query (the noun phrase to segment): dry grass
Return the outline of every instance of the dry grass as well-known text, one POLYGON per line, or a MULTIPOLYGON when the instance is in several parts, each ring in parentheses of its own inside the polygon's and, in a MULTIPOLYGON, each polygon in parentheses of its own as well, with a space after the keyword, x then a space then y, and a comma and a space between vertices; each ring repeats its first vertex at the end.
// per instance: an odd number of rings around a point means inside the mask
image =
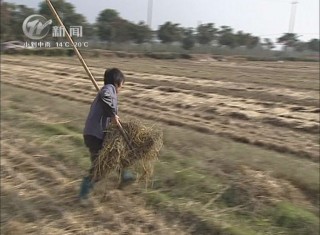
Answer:
POLYGON ((231 206, 241 206, 246 209, 248 209, 253 213, 259 213, 265 204, 273 205, 279 202, 284 201, 290 201, 298 205, 302 205, 306 208, 310 208, 312 207, 305 196, 297 189, 291 184, 287 181, 283 179, 279 179, 275 178, 268 173, 263 171, 255 170, 247 166, 242 165, 239 170, 237 175, 232 178, 232 182, 222 195, 225 202, 231 206))
MULTIPOLYGON (((2 185, 8 194, 1 214, 4 225, 10 221, 24 222, 21 218, 33 218, 32 226, 36 225, 39 234, 56 234, 94 234, 169 234, 169 229, 175 234, 214 234, 219 227, 220 219, 230 228, 231 232, 222 225, 220 234, 289 234, 310 235, 317 217, 318 203, 314 203, 312 211, 302 202, 318 197, 318 163, 306 158, 297 158, 297 151, 305 151, 311 156, 318 156, 318 137, 315 132, 296 130, 297 127, 318 125, 316 88, 309 89, 309 83, 314 87, 314 72, 307 71, 301 72, 280 67, 273 71, 266 68, 253 67, 206 65, 206 72, 195 64, 191 67, 181 64, 183 71, 166 76, 157 73, 168 69, 149 71, 156 74, 147 74, 132 70, 125 89, 121 94, 121 119, 126 114, 160 123, 164 131, 165 143, 160 160, 155 166, 155 176, 152 193, 146 196, 140 192, 138 185, 119 191, 108 185, 102 202, 100 193, 93 191, 94 199, 89 210, 78 208, 75 201, 81 176, 77 167, 79 159, 84 160, 89 164, 89 159, 80 134, 88 105, 96 93, 86 86, 90 83, 83 74, 83 69, 76 60, 71 65, 62 59, 40 61, 41 57, 33 59, 40 65, 36 67, 28 60, 17 58, 4 58, 2 88, 5 92, 1 104, 3 108, 2 118, 3 134, 2 146, 18 147, 20 151, 4 151, 2 155, 3 174, 7 172, 2 185), (292 125, 279 126, 277 122, 265 123, 266 116, 276 118, 292 125), (251 215, 248 211, 258 212, 271 204, 270 214, 251 215), (175 231, 171 222, 183 220, 183 229, 175 231), (157 210, 157 214, 145 207, 145 197, 157 210), (59 66, 62 61, 64 74, 53 74, 59 66), (163 91, 157 87, 174 87, 177 92, 163 91), (22 71, 25 76, 22 84, 18 76, 22 71), (215 108, 209 112, 213 119, 208 120, 208 107, 215 108), (61 216, 59 208, 63 208, 68 213, 61 216), (278 202, 290 205, 279 209, 278 202), (249 118, 242 118, 232 112, 244 114, 249 118), (82 97, 73 95, 84 89, 82 97), (57 172, 62 166, 66 166, 66 171, 57 172), (303 198, 303 193, 310 194, 310 198, 303 198), (305 222, 300 224, 301 218, 303 213, 305 222), (242 164, 250 168, 239 169, 242 164), (143 107, 143 112, 139 112, 137 107, 143 107), (20 197, 12 197, 18 191, 20 197), (16 177, 23 175, 25 181, 16 177), (65 172, 73 172, 72 177, 65 172), (298 104, 305 109, 296 108, 298 104), (14 214, 22 216, 15 219, 14 214), (205 92, 206 96, 202 97, 201 92, 205 92), (62 161, 53 161, 56 157, 62 161), (290 156, 286 152, 295 153, 290 156), (211 133, 206 135, 198 132, 211 133), (203 222, 208 222, 206 228, 203 222), (42 222, 36 218, 43 218, 42 222)), ((92 71, 100 75, 105 62, 101 60, 92 71)), ((133 68, 146 69, 132 64, 129 60, 123 66, 129 70, 133 68)), ((110 184, 115 182, 112 177, 105 178, 110 184)), ((179 65, 171 62, 167 67, 179 65)), ((152 62, 156 67, 160 64, 152 62)))
POLYGON ((93 179, 96 180, 100 179, 107 175, 113 171, 121 171, 126 168, 133 167, 139 175, 139 179, 149 180, 153 172, 153 162, 157 159, 163 143, 162 138, 163 135, 161 130, 154 126, 147 126, 136 120, 131 120, 122 124, 124 130, 130 142, 131 147, 128 146, 119 129, 116 125, 110 125, 106 131, 106 136, 103 148, 100 152, 100 155, 94 163, 93 179))
MULTIPOLYGON (((167 70, 149 70, 143 67, 144 73, 136 68, 137 60, 126 59, 124 68, 128 79, 126 87, 120 95, 121 103, 121 111, 137 117, 166 123, 171 125, 182 126, 201 132, 223 135, 236 141, 248 143, 267 149, 271 149, 281 153, 290 153, 319 162, 319 144, 317 133, 319 129, 319 115, 313 111, 318 109, 318 90, 315 85, 318 81, 315 77, 319 74, 315 69, 319 65, 310 63, 308 68, 301 68, 301 73, 294 70, 294 66, 290 64, 277 65, 276 71, 270 70, 271 64, 265 63, 243 64, 239 65, 230 63, 198 64, 191 62, 186 63, 181 61, 172 64, 147 63, 151 67, 164 65, 169 68, 176 67, 175 70, 179 68, 180 73, 164 75, 167 70), (208 116, 206 110, 210 107, 216 108, 214 115, 208 116), (196 80, 192 75, 193 68, 198 72, 196 80), (139 107, 143 107, 144 112, 136 112, 139 107), (298 105, 305 110, 292 109, 298 105), (303 87, 308 83, 312 83, 312 87, 303 87), (200 76, 204 68, 207 72, 200 76), (274 84, 279 81, 286 84, 274 84), (149 85, 153 89, 146 89, 149 85), (294 88, 290 86, 294 83, 294 88)), ((63 58, 55 59, 36 57, 32 57, 40 66, 34 69, 29 57, 7 57, 3 59, 2 73, 2 82, 31 90, 35 90, 89 104, 96 93, 93 87, 83 74, 83 68, 75 61, 63 58), (23 83, 12 77, 17 77, 22 71, 25 75, 23 83), (56 69, 61 68, 64 72, 64 76, 56 69), (77 96, 80 90, 83 95, 81 97, 77 96), (53 76, 46 76, 42 74, 50 74, 53 76), (62 60, 64 66, 60 65, 62 60)), ((103 73, 104 61, 91 60, 93 73, 99 75, 103 73)))

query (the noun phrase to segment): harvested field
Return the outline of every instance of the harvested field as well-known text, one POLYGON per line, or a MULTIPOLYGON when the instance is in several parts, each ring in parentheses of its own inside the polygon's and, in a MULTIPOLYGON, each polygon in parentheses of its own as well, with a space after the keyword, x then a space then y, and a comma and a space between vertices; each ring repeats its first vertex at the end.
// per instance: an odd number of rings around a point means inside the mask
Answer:
MULTIPOLYGON (((319 191, 319 67, 318 63, 286 62, 229 62, 176 60, 168 62, 159 60, 107 58, 85 59, 100 84, 104 68, 119 67, 127 75, 125 86, 119 97, 120 116, 139 118, 148 122, 161 124, 164 130, 164 149, 156 166, 154 190, 146 192, 138 186, 121 191, 116 189, 110 181, 107 185, 107 191, 96 193, 90 201, 90 209, 75 205, 79 182, 88 164, 88 155, 82 143, 81 132, 87 111, 96 91, 76 58, 68 57, 3 56, 1 65, 2 107, 1 128, 1 194, 2 200, 1 221, 4 234, 223 234, 315 234, 319 191), (262 217, 261 221, 256 221, 256 215, 239 222, 244 205, 229 200, 240 193, 230 189, 232 185, 243 185, 235 181, 244 167, 248 171, 282 183, 272 185, 286 185, 294 195, 286 199, 284 191, 276 204, 265 203, 256 198, 250 200, 259 202, 258 215, 262 217), (308 229, 294 229, 286 224, 281 224, 282 213, 290 213, 287 205, 279 203, 290 203, 308 214, 300 220, 308 222, 300 226, 308 229)), ((245 178, 246 182, 256 182, 245 178)))
MULTIPOLYGON (((316 161, 319 160, 318 142, 319 124, 319 84, 316 64, 310 68, 310 63, 300 65, 294 68, 290 63, 283 68, 269 68, 270 65, 263 67, 262 63, 257 68, 249 63, 242 65, 231 65, 209 64, 206 72, 212 71, 209 78, 195 77, 196 73, 191 77, 183 76, 162 75, 162 70, 154 70, 154 74, 128 71, 123 60, 118 60, 119 66, 126 71, 127 77, 126 88, 121 95, 120 100, 122 104, 121 111, 130 114, 153 120, 186 127, 191 129, 224 136, 237 140, 281 152, 287 152, 316 161), (136 112, 140 107, 144 107, 143 111, 136 112), (221 70, 224 72, 224 76, 220 78, 221 70), (302 88, 297 88, 300 83, 302 88), (293 79, 298 76, 297 80, 293 79)), ((2 82, 80 101, 89 102, 95 93, 94 87, 85 75, 82 67, 78 65, 77 61, 66 58, 61 61, 50 59, 42 60, 35 57, 36 61, 25 58, 12 58, 3 58, 2 71, 2 82), (33 67, 34 63, 37 63, 37 67, 33 67)), ((107 65, 102 60, 96 61, 90 59, 87 63, 95 65, 92 69, 98 80, 107 65)), ((197 69, 197 63, 193 63, 191 68, 197 69)), ((175 66, 189 66, 181 63, 175 66)), ((118 66, 114 62, 111 66, 118 66)))

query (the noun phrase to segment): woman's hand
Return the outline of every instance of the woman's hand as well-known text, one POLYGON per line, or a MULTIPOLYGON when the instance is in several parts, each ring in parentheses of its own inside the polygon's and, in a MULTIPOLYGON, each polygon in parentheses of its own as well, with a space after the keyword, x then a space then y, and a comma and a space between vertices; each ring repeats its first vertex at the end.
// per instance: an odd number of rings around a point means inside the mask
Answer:
POLYGON ((120 122, 120 119, 118 115, 114 115, 116 116, 112 117, 112 123, 113 123, 119 126, 120 122))

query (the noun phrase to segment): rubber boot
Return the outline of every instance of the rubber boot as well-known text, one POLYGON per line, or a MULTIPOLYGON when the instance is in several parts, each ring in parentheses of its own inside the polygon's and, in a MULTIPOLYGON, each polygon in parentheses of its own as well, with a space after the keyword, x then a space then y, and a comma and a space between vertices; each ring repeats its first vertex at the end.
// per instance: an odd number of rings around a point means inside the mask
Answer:
POLYGON ((121 181, 119 187, 120 188, 121 188, 128 185, 133 183, 136 179, 135 175, 129 170, 126 169, 121 172, 121 181))
POLYGON ((79 196, 80 199, 87 199, 91 189, 93 188, 93 184, 88 176, 87 176, 85 177, 84 177, 82 182, 81 184, 79 196))

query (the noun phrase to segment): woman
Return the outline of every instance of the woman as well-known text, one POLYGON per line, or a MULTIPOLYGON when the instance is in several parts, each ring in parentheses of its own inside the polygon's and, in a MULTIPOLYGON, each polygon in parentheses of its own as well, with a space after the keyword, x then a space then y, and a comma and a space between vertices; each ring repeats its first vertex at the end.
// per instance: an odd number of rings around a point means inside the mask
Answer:
MULTIPOLYGON (((86 199, 90 191, 93 187, 94 183, 98 181, 93 182, 92 177, 93 179, 94 163, 99 155, 99 151, 102 149, 105 136, 105 132, 104 132, 108 125, 112 122, 118 123, 119 121, 118 113, 117 96, 119 92, 123 86, 125 79, 124 75, 120 70, 116 68, 107 69, 104 74, 104 85, 98 93, 91 105, 91 106, 85 125, 83 134, 84 138, 84 144, 88 147, 91 157, 91 167, 88 176, 84 177, 81 185, 79 199, 86 199)), ((133 181, 134 177, 130 171, 124 170, 121 176, 122 182, 128 183, 133 181)))

